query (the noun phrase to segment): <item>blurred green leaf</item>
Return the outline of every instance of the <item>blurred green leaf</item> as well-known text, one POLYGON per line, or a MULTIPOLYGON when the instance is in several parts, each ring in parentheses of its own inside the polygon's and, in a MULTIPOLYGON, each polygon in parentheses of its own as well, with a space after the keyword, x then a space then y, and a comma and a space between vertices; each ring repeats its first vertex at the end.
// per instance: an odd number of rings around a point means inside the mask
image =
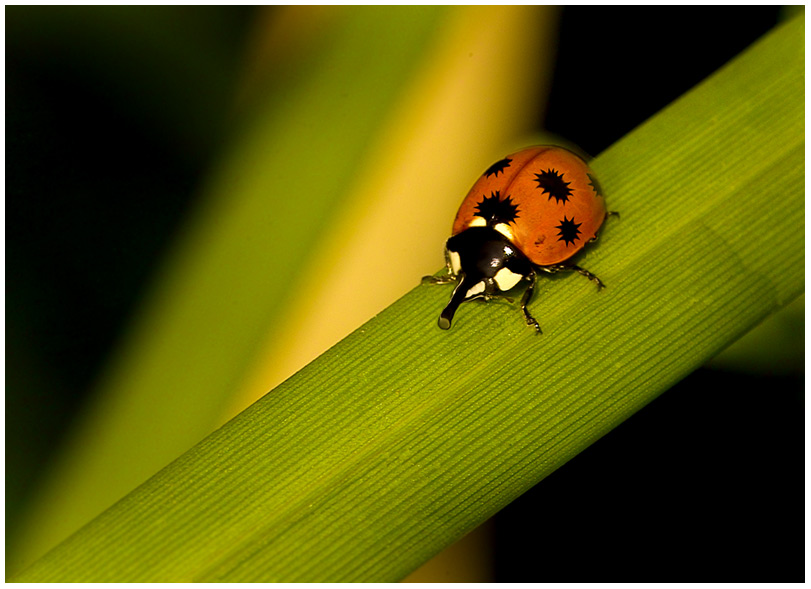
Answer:
MULTIPOLYGON (((333 9, 327 26, 321 29, 314 49, 286 56, 285 74, 251 100, 240 117, 242 132, 235 137, 208 183, 201 206, 186 227, 128 335, 95 388, 95 403, 88 409, 25 523, 19 551, 12 555, 11 564, 39 556, 209 433, 258 349, 285 310, 291 284, 363 164, 378 129, 384 124, 449 13, 443 7, 355 7, 333 9)), ((125 26, 127 15, 149 17, 140 9, 118 11, 113 8, 96 13, 84 27, 112 18, 113 30, 132 31, 138 28, 125 26)), ((152 52, 173 41, 159 25, 146 43, 152 52)), ((95 36, 112 43, 109 30, 101 30, 95 36)), ((46 19, 50 27, 58 28, 58 19, 46 19)), ((127 51, 129 65, 138 60, 127 51)))
POLYGON ((187 453, 15 579, 19 581, 394 581, 498 510, 773 312, 802 293, 804 278, 804 22, 800 17, 778 28, 716 74, 599 156, 593 163, 613 208, 623 215, 606 226, 601 241, 581 262, 604 279, 609 288, 598 295, 591 284, 577 277, 555 277, 542 285, 532 309, 545 329, 542 337, 525 327, 518 311, 508 304, 463 305, 451 332, 438 331, 435 318, 450 294, 448 289, 421 285, 187 453))

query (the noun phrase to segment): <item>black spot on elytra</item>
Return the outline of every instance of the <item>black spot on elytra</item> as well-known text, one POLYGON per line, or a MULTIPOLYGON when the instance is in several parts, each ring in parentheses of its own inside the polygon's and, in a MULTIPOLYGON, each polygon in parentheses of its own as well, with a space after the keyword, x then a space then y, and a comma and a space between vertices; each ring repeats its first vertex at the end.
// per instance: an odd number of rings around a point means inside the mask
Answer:
POLYGON ((484 175, 487 177, 493 175, 497 177, 499 173, 503 173, 504 170, 509 167, 512 160, 509 158, 505 158, 498 161, 493 164, 485 171, 484 175))
POLYGON ((491 193, 490 197, 483 195, 482 199, 476 206, 475 215, 484 218, 489 226, 493 226, 499 223, 513 223, 518 217, 519 210, 517 204, 513 203, 510 196, 501 199, 499 190, 491 193))
POLYGON ((580 232, 579 228, 583 223, 574 223, 574 217, 570 220, 565 215, 564 218, 559 225, 554 228, 559 229, 559 236, 558 241, 564 241, 567 246, 574 243, 579 238, 580 232))
POLYGON ((551 168, 535 175, 535 180, 538 184, 538 188, 542 190, 542 193, 549 193, 549 200, 555 198, 558 204, 567 202, 572 193, 572 189, 569 187, 570 183, 563 180, 563 175, 551 168))

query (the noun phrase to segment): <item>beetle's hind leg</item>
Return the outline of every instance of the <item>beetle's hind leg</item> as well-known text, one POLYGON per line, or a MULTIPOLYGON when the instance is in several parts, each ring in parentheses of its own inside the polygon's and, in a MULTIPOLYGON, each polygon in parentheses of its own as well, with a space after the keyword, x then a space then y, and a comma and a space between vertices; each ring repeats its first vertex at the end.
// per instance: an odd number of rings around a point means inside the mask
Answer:
POLYGON ((592 281, 595 282, 598 288, 599 289, 606 288, 604 284, 596 275, 585 269, 581 267, 576 265, 569 266, 570 270, 575 271, 592 281))
POLYGON ((561 272, 576 272, 584 276, 595 283, 599 289, 605 288, 605 284, 594 274, 587 270, 577 265, 557 264, 555 265, 539 267, 544 271, 553 274, 561 272))

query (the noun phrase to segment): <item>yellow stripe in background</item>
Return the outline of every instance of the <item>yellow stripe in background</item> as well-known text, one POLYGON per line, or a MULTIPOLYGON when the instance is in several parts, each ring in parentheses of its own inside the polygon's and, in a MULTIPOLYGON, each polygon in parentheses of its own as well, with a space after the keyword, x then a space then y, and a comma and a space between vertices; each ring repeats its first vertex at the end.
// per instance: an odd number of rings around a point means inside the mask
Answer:
POLYGON ((455 211, 470 186, 493 158, 521 145, 521 138, 530 135, 542 112, 552 67, 557 11, 554 7, 460 7, 452 14, 444 34, 377 139, 346 200, 299 282, 290 285, 296 295, 280 331, 272 333, 224 420, 225 422, 419 283, 421 276, 434 272, 444 264, 442 251, 455 211))
MULTIPOLYGON (((419 283, 421 276, 433 273, 445 263, 441 252, 457 207, 477 176, 497 157, 523 146, 521 139, 539 131, 532 126, 543 115, 555 52, 558 9, 547 7, 459 7, 452 13, 446 30, 396 108, 355 181, 351 193, 300 280, 294 284, 295 298, 280 330, 270 333, 258 358, 222 421, 227 421, 419 283)), ((404 582, 484 582, 492 580, 491 525, 486 522, 408 576, 404 582)))

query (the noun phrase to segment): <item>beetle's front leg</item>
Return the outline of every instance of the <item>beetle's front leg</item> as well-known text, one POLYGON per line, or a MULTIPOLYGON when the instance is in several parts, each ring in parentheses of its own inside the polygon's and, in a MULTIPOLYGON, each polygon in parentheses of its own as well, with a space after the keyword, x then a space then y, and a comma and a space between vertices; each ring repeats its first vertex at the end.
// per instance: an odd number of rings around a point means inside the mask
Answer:
POLYGON ((446 284, 456 282, 458 277, 450 274, 438 276, 431 275, 422 277, 421 283, 426 284, 446 284))
POLYGON ((458 277, 454 272, 452 262, 446 246, 445 253, 446 268, 447 274, 439 276, 432 275, 428 276, 424 276, 421 280, 421 283, 426 284, 445 284, 457 282, 458 277))

